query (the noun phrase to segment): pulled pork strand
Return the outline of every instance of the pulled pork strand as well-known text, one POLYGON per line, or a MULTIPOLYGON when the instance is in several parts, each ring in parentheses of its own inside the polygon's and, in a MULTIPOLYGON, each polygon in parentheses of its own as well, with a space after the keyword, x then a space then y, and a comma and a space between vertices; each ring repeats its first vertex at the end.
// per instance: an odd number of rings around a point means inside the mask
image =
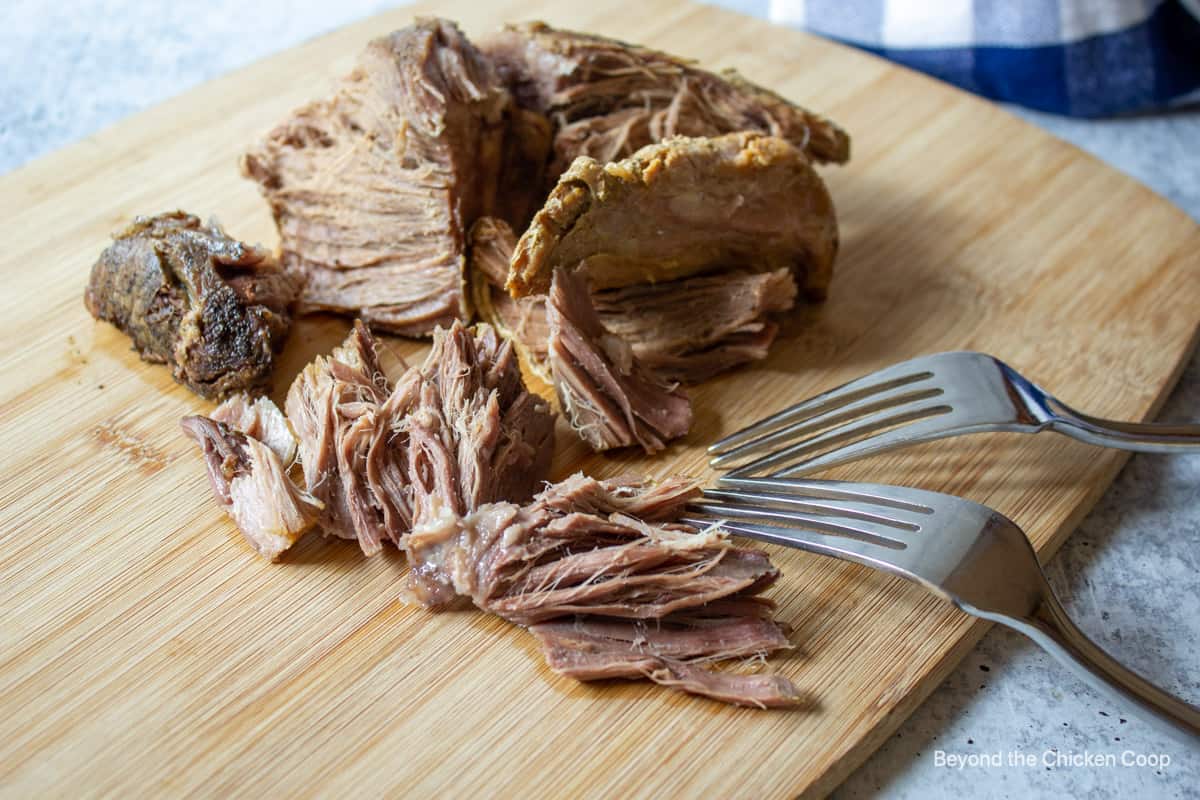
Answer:
POLYGON ((282 413, 264 397, 251 404, 245 396, 235 395, 219 407, 210 418, 197 415, 184 418, 181 423, 184 432, 202 448, 214 497, 230 516, 253 549, 268 560, 277 561, 314 523, 323 509, 322 501, 297 487, 288 475, 288 453, 295 453, 296 445, 282 413))

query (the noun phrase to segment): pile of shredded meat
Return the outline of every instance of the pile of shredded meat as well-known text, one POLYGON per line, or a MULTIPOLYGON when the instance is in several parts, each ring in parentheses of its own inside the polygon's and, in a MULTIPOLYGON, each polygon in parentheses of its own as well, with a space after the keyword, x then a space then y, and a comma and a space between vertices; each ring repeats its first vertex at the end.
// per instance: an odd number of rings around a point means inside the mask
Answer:
POLYGON ((376 341, 360 322, 341 346, 307 366, 288 391, 286 418, 266 399, 251 406, 241 395, 229 399, 209 418, 195 416, 184 419, 184 430, 204 448, 214 492, 256 551, 275 560, 314 523, 327 535, 356 540, 366 555, 377 554, 386 540, 398 546, 435 494, 445 506, 461 511, 498 499, 527 500, 546 479, 553 450, 553 418, 546 403, 525 389, 512 346, 485 324, 470 331, 459 323, 435 332, 433 349, 421 367, 408 367, 393 385, 380 366, 376 341), (297 459, 302 473, 294 486, 288 470, 297 459))
POLYGON ((92 268, 84 299, 91 316, 110 322, 129 336, 144 361, 169 364, 175 380, 204 397, 219 398, 241 391, 260 392, 269 386, 276 353, 282 348, 290 326, 289 306, 294 300, 298 287, 267 251, 230 238, 215 222, 206 226, 195 216, 177 210, 152 217, 140 217, 117 235, 92 268))
POLYGON ((578 474, 548 488, 527 504, 485 503, 464 516, 439 503, 405 541, 411 565, 409 592, 428 607, 443 606, 458 596, 469 597, 477 607, 528 628, 538 637, 548 664, 558 673, 578 679, 642 678, 723 701, 762 708, 795 705, 799 698, 795 687, 782 676, 721 671, 705 666, 714 661, 761 656, 790 646, 783 630, 771 617, 773 604, 758 595, 779 576, 764 552, 733 546, 719 529, 700 531, 674 522, 697 491, 689 481, 673 480, 658 484, 626 479, 599 481, 578 474))
POLYGON ((289 392, 287 418, 268 400, 234 396, 209 416, 185 417, 183 431, 201 446, 214 495, 258 554, 275 561, 307 531, 317 525, 328 535, 355 539, 369 556, 389 540, 406 551, 410 559, 409 595, 429 607, 440 607, 463 595, 482 609, 529 628, 538 638, 551 669, 576 679, 642 678, 727 702, 766 708, 796 704, 796 688, 782 676, 710 669, 710 662, 758 657, 789 646, 784 630, 772 620, 772 603, 758 595, 779 576, 764 552, 733 546, 720 529, 700 530, 676 522, 696 490, 689 481, 595 480, 577 474, 529 499, 545 480, 553 448, 553 419, 544 402, 524 389, 512 344, 484 324, 471 331, 459 324, 435 331, 433 347, 421 367, 407 367, 394 383, 382 372, 377 342, 360 322, 341 346, 306 367, 289 392))

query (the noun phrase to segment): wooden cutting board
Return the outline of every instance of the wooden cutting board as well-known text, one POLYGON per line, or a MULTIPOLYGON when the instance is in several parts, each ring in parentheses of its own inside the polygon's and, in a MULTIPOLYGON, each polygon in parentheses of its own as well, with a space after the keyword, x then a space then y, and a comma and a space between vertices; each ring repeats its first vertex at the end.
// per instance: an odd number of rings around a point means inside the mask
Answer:
MULTIPOLYGON (((344 72, 367 39, 408 23, 415 10, 401 9, 332 34, 197 89, 0 179, 2 509, 0 513, 0 785, 5 795, 484 796, 786 797, 827 792, 863 760, 939 682, 986 628, 916 588, 854 566, 796 552, 773 552, 785 575, 771 593, 794 632, 795 652, 773 660, 812 700, 806 711, 768 712, 732 708, 639 683, 581 685, 548 672, 525 631, 472 611, 432 614, 397 600, 404 559, 394 551, 366 561, 353 544, 307 539, 279 566, 255 558, 211 499, 199 455, 177 428, 181 416, 210 408, 131 352, 126 338, 87 316, 80 299, 89 267, 113 231, 136 215, 180 207, 220 218, 239 238, 276 242, 266 206, 235 168, 241 148, 344 72)), ((711 382, 695 392, 696 426, 689 437, 659 458, 590 456, 564 435, 555 470, 683 472, 709 479, 703 445, 768 412, 890 362, 933 351, 966 348, 996 353, 1091 413, 1135 420, 1150 416, 1174 382, 1195 339, 1200 308, 1200 231, 1186 216, 1139 185, 984 102, 852 50, 723 11, 661 0, 599 0, 578 4, 515 0, 482 9, 472 2, 451 0, 435 7, 476 35, 508 20, 537 19, 637 40, 743 73, 840 121, 855 137, 852 164, 825 170, 842 219, 843 248, 829 302, 797 312, 767 362, 711 382)), ((975 437, 939 443, 830 472, 831 477, 888 481, 950 491, 994 506, 1025 525, 1043 556, 1051 554, 1116 474, 1124 456, 1048 435, 975 437)), ((300 366, 342 337, 345 320, 305 319, 296 328, 278 379, 277 397, 300 366)))

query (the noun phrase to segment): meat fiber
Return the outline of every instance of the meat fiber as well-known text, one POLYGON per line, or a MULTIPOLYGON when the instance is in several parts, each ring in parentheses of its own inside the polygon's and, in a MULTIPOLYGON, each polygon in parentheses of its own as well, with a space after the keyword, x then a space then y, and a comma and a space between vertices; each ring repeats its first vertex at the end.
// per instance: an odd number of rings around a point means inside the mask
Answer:
POLYGON ((511 227, 503 221, 492 217, 483 217, 471 228, 468 272, 473 304, 479 316, 514 342, 524 367, 547 384, 554 382, 549 370, 548 351, 550 334, 544 295, 533 295, 514 299, 503 288, 507 278, 511 256, 516 244, 516 238, 511 227))
POLYGON ((242 171, 259 184, 272 209, 280 233, 284 267, 304 278, 301 310, 326 310, 359 316, 375 327, 407 335, 426 335, 437 326, 470 316, 462 286, 466 232, 477 215, 494 213, 499 183, 520 184, 523 175, 518 163, 507 179, 501 176, 501 162, 507 149, 510 158, 538 159, 536 136, 527 134, 509 147, 504 139, 511 100, 489 64, 452 22, 423 18, 411 26, 371 42, 332 97, 303 106, 243 158, 242 171))
POLYGON ((662 383, 644 368, 628 343, 605 329, 592 303, 586 277, 580 272, 569 272, 560 268, 555 270, 547 301, 547 318, 549 326, 548 359, 551 375, 562 409, 575 430, 596 452, 638 444, 648 453, 660 451, 668 440, 684 436, 690 427, 692 416, 690 401, 678 388, 662 383))
POLYGON ((552 117, 557 127, 551 176, 557 176, 581 154, 605 163, 627 157, 643 146, 675 136, 712 136, 739 131, 756 131, 787 139, 815 161, 843 163, 849 158, 850 138, 834 123, 748 81, 732 70, 718 75, 698 68, 689 62, 661 52, 599 36, 551 28, 542 22, 508 26, 485 40, 480 49, 491 58, 520 105, 552 117))
MULTIPOLYGON (((719 373, 766 356, 779 328, 771 316, 792 309, 798 289, 789 270, 782 269, 767 273, 750 273, 738 270, 592 293, 592 299, 604 327, 629 343, 640 362, 660 380, 691 385, 705 381, 719 373)), ((553 382, 548 363, 549 328, 544 295, 513 298, 502 289, 516 238, 504 222, 485 216, 471 230, 470 269, 473 302, 480 315, 515 343, 525 368, 549 384, 553 382)))
POLYGON ((240 391, 260 392, 269 386, 275 355, 282 347, 290 325, 288 308, 295 298, 296 286, 267 251, 232 239, 215 222, 206 226, 196 217, 179 211, 141 218, 115 236, 92 269, 84 303, 93 317, 113 323, 133 340, 134 347, 145 361, 168 364, 176 381, 205 397, 218 399, 240 391))
POLYGON ((434 493, 449 507, 462 511, 496 499, 527 499, 546 477, 553 449, 553 419, 545 402, 525 390, 512 346, 487 325, 478 325, 473 332, 456 322, 448 329, 435 330, 433 347, 423 366, 408 368, 393 385, 380 367, 375 341, 365 326, 358 322, 346 342, 328 357, 319 357, 299 375, 288 393, 286 412, 300 439, 300 457, 308 490, 325 503, 326 510, 319 523, 327 535, 356 539, 367 555, 377 553, 385 540, 399 545, 434 493))
POLYGON ((526 506, 493 502, 462 515, 432 499, 435 508, 405 541, 412 567, 409 577, 410 595, 427 606, 439 608, 459 596, 469 597, 479 608, 529 628, 539 638, 551 669, 581 680, 648 677, 656 682, 728 702, 764 707, 793 705, 798 698, 794 686, 782 677, 716 671, 704 666, 707 662, 764 655, 789 646, 783 631, 771 618, 772 603, 757 596, 779 576, 764 552, 733 546, 719 529, 701 531, 674 522, 697 492, 690 482, 675 479, 659 484, 627 479, 599 481, 578 474, 545 490, 526 506))
POLYGON ((794 272, 797 284, 812 298, 825 295, 838 245, 837 223, 831 197, 804 153, 783 139, 752 133, 739 133, 713 138, 675 138, 643 148, 623 161, 605 164, 586 157, 578 158, 561 179, 516 245, 506 286, 514 297, 547 292, 554 268, 584 266, 597 290, 666 281, 714 270, 734 268, 763 272, 786 268, 794 272))
POLYGON ((298 488, 287 475, 297 445, 282 414, 269 400, 262 398, 252 404, 243 396, 234 396, 217 409, 211 417, 188 416, 181 423, 184 432, 202 448, 213 493, 255 551, 272 561, 277 561, 313 524, 324 507, 320 500, 298 488))

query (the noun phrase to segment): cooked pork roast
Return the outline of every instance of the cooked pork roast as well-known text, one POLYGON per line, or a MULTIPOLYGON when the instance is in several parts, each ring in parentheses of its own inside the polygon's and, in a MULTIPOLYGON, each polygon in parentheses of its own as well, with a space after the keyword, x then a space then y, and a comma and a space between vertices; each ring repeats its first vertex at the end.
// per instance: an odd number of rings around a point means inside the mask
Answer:
MULTIPOLYGON (((358 315, 375 327, 407 335, 422 335, 469 314, 462 287, 465 233, 478 215, 494 213, 504 151, 535 161, 538 145, 527 135, 509 149, 503 141, 510 99, 492 68, 452 22, 424 18, 413 25, 371 42, 332 97, 301 107, 243 158, 243 173, 258 182, 273 211, 281 237, 284 266, 304 278, 301 308, 358 315)), ((516 160, 506 184, 521 183, 523 174, 516 160)))
POLYGON ((585 266, 596 290, 672 280, 712 270, 738 268, 765 272, 787 267, 795 272, 798 285, 810 296, 823 296, 830 279, 838 243, 837 224, 830 195, 805 154, 784 140, 754 133, 737 133, 714 138, 677 138, 645 147, 623 161, 606 164, 581 156, 563 176, 516 245, 506 286, 515 297, 547 292, 554 268, 585 266))
POLYGON ((170 364, 175 380, 207 398, 221 398, 240 391, 260 392, 269 386, 275 354, 282 348, 290 323, 288 308, 295 298, 296 284, 280 269, 268 252, 233 239, 214 223, 206 226, 195 216, 178 211, 139 219, 115 236, 93 267, 85 294, 85 305, 94 318, 108 321, 130 336, 137 351, 145 361, 170 364))
POLYGON ((549 329, 548 362, 561 407, 575 431, 596 451, 639 445, 649 454, 661 450, 669 440, 684 436, 690 427, 692 416, 690 401, 677 387, 662 382, 644 368, 629 343, 605 329, 593 306, 586 278, 582 272, 570 272, 560 268, 555 270, 547 301, 547 317, 549 329))
POLYGON ((602 163, 623 159, 643 146, 675 136, 712 136, 739 131, 755 131, 787 139, 816 162, 845 162, 849 157, 849 137, 831 121, 797 106, 730 71, 717 76, 675 56, 599 36, 551 28, 542 22, 508 26, 483 41, 479 47, 492 61, 521 106, 548 115, 556 124, 551 180, 567 168, 577 156, 586 155, 602 163))
POLYGON ((798 698, 794 686, 782 676, 732 673, 708 669, 707 662, 763 655, 789 646, 783 631, 771 618, 772 603, 757 596, 779 576, 764 552, 732 546, 721 530, 700 531, 674 522, 697 491, 689 481, 673 480, 658 484, 626 479, 599 481, 578 474, 546 489, 527 505, 496 503, 483 505, 463 515, 431 496, 433 510, 404 542, 412 565, 409 577, 410 594, 428 607, 443 606, 458 596, 469 597, 478 607, 529 628, 540 639, 547 662, 557 672, 582 680, 602 678, 643 678, 727 702, 763 707, 793 705, 798 698))
POLYGON ((255 551, 274 562, 315 522, 323 507, 320 500, 298 488, 287 474, 296 450, 296 442, 281 411, 265 397, 252 403, 243 395, 235 395, 218 407, 211 417, 189 416, 181 422, 184 432, 202 448, 213 493, 255 551))

